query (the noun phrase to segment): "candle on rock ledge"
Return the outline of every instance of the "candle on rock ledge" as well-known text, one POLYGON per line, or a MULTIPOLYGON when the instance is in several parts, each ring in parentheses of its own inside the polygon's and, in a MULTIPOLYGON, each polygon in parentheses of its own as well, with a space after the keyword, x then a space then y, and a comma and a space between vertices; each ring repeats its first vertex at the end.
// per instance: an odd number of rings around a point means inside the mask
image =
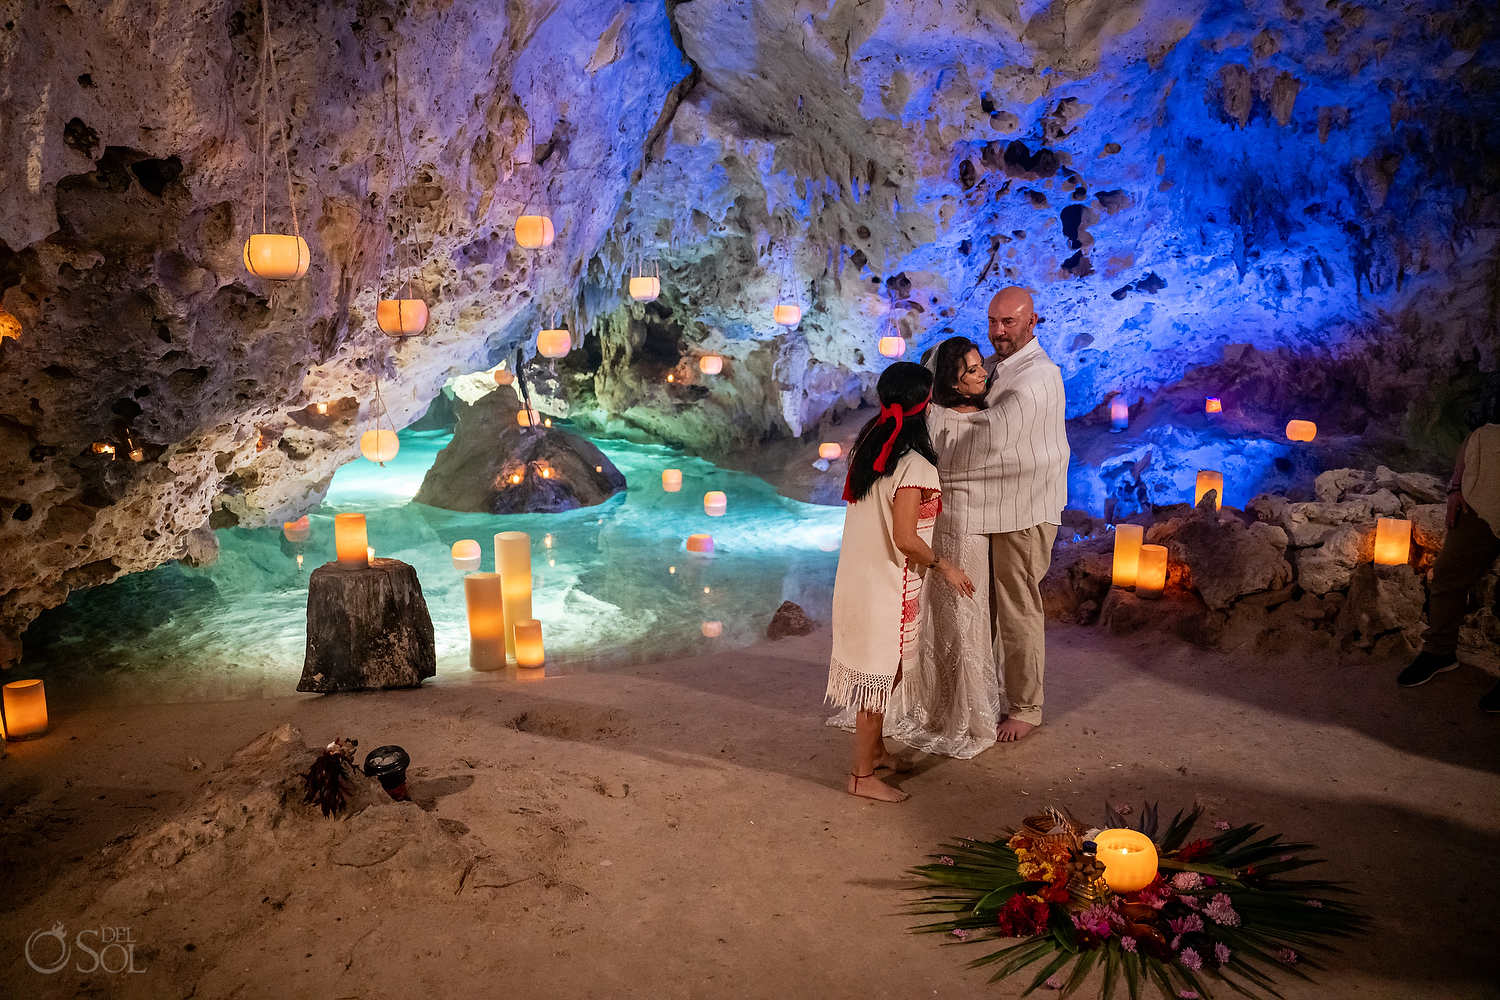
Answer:
POLYGON ((45 733, 49 725, 43 680, 38 679, 25 679, 4 684, 3 694, 4 730, 6 739, 13 740, 39 736, 45 733))

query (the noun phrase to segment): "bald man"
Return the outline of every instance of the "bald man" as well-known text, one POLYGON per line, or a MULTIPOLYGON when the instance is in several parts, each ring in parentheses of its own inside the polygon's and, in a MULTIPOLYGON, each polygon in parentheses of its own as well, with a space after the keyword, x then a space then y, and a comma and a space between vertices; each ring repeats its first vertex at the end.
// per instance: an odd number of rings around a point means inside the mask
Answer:
POLYGON ((988 308, 988 338, 996 353, 985 365, 992 371, 984 410, 963 416, 976 424, 973 451, 982 496, 967 531, 989 537, 991 577, 990 600, 994 658, 1008 710, 997 732, 997 742, 1014 742, 1032 733, 1042 722, 1044 655, 1044 616, 1039 585, 1050 565, 1051 554, 1066 498, 1066 477, 1070 451, 1065 432, 1065 399, 1061 374, 1035 337, 1037 317, 1030 292, 1014 285, 996 293, 988 308))

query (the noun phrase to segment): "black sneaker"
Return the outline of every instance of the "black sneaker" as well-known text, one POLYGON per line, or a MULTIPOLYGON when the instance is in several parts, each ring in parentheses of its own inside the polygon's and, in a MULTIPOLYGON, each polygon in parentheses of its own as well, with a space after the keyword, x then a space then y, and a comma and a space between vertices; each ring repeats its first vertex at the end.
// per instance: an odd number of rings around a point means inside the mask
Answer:
POLYGON ((1500 713, 1500 682, 1497 682, 1487 693, 1480 698, 1479 703, 1481 710, 1490 713, 1500 713))
POLYGON ((1425 684, 1438 674, 1455 669, 1458 664, 1456 656, 1452 654, 1437 654, 1423 651, 1397 676, 1397 684, 1402 687, 1411 688, 1425 684))

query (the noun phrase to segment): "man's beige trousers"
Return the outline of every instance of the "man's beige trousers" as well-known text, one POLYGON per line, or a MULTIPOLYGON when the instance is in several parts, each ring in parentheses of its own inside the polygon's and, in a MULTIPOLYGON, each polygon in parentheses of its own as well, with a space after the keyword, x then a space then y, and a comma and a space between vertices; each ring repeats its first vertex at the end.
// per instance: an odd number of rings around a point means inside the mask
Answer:
POLYGON ((1009 717, 1038 726, 1042 722, 1045 626, 1044 612, 1039 585, 1049 566, 1058 526, 1043 523, 1024 530, 989 534, 992 582, 991 605, 995 663, 999 669, 1004 693, 1009 703, 1009 717))

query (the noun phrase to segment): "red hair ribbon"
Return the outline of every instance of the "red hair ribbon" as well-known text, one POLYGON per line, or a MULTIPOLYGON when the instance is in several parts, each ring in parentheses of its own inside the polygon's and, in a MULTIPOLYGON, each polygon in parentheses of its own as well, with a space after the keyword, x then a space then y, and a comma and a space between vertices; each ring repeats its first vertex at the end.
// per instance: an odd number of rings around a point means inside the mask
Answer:
MULTIPOLYGON (((930 395, 907 411, 898 404, 883 405, 880 412, 877 426, 888 418, 894 418, 894 427, 884 443, 873 464, 874 471, 881 474, 886 472, 891 452, 904 424, 904 418, 921 414, 926 409, 931 397, 930 395)), ((843 499, 847 502, 853 502, 848 478, 847 476, 843 499)), ((852 476, 852 463, 850 472, 852 476)))

